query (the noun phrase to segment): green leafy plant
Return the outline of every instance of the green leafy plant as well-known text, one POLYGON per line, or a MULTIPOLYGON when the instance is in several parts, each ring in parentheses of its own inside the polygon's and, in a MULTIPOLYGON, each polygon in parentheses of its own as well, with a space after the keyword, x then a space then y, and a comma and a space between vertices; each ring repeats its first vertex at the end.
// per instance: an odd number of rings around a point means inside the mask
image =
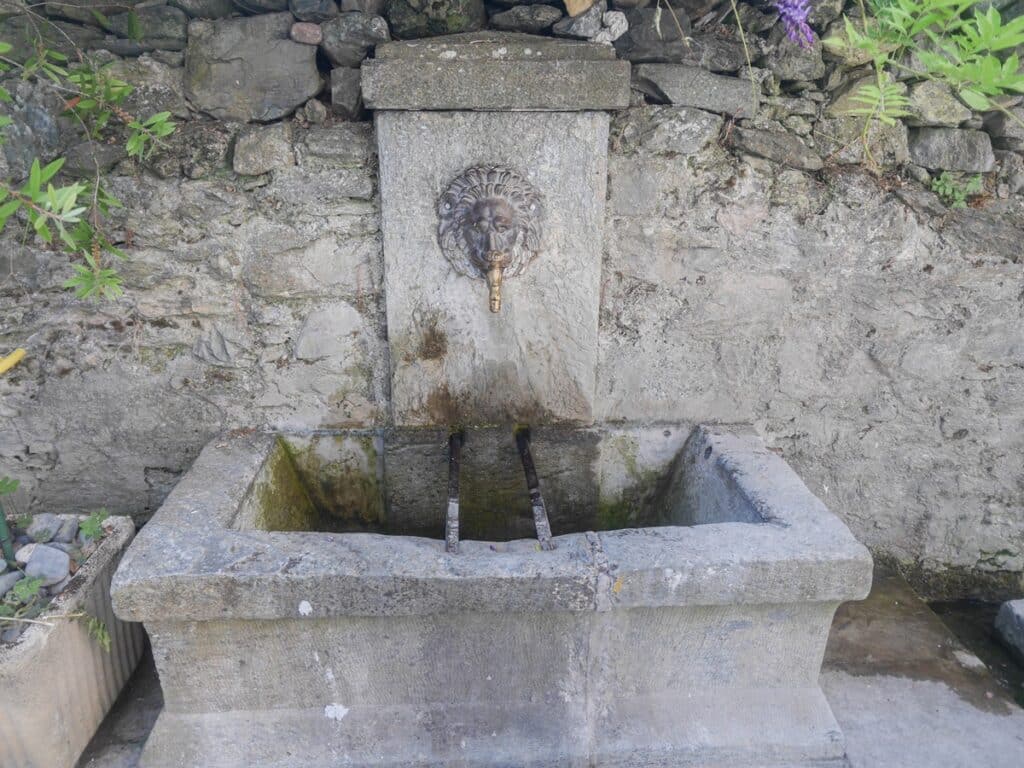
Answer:
MULTIPOLYGON (((13 543, 2 504, 0 504, 0 547, 4 560, 10 563, 14 562, 14 558, 13 543)), ((5 476, 0 478, 0 496, 10 494, 16 491, 19 486, 19 481, 5 476)))
POLYGON ((59 620, 80 620, 85 622, 86 630, 89 635, 105 652, 109 653, 111 648, 111 637, 108 629, 102 620, 84 611, 69 613, 42 620, 37 618, 50 603, 50 598, 42 593, 43 579, 25 577, 16 582, 0 603, 0 628, 11 625, 24 624, 41 624, 53 627, 53 622, 59 620))
POLYGON ((84 617, 89 635, 105 652, 109 653, 111 648, 111 637, 108 630, 103 621, 95 617, 86 614, 84 617))
POLYGON ((974 7, 980 4, 979 0, 874 0, 870 7, 877 24, 864 25, 859 32, 847 18, 845 24, 850 45, 870 53, 875 62, 923 79, 941 80, 951 85, 968 106, 980 111, 998 108, 991 98, 1024 92, 1024 74, 1020 70, 1019 56, 1012 53, 1000 59, 1000 53, 1024 44, 1024 16, 1004 23, 998 10, 992 5, 984 12, 974 7))
MULTIPOLYGON (((104 229, 103 223, 112 208, 122 205, 103 186, 99 164, 94 158, 95 172, 89 180, 57 181, 65 160, 58 158, 44 165, 37 157, 33 162, 28 177, 21 185, 0 177, 0 234, 13 221, 24 221, 26 237, 32 236, 51 248, 63 250, 71 259, 72 275, 62 284, 82 299, 115 299, 123 294, 123 286, 115 264, 125 256, 104 229)), ((12 46, 0 40, 0 74, 19 69, 22 79, 45 79, 65 97, 66 114, 78 123, 87 142, 115 141, 117 131, 123 132, 126 154, 141 161, 157 146, 163 146, 176 127, 169 112, 161 112, 144 119, 131 115, 121 105, 133 90, 129 84, 113 76, 108 65, 99 65, 81 51, 75 51, 79 63, 71 68, 64 54, 46 48, 38 33, 32 54, 20 63, 11 58, 12 46)), ((0 101, 11 102, 11 94, 0 85, 0 101)), ((10 118, 0 116, 0 130, 12 124, 10 118)), ((50 22, 28 10, 39 26, 50 22)))
POLYGON ((941 175, 932 180, 931 188, 949 208, 965 208, 969 197, 979 194, 982 190, 982 178, 979 173, 965 180, 945 170, 941 175))
POLYGON ((109 516, 109 512, 105 509, 101 509, 92 513, 84 520, 79 524, 79 529, 83 536, 89 539, 96 539, 103 535, 104 531, 103 527, 103 523, 109 516))
POLYGON ((852 101, 860 105, 848 110, 849 114, 864 116, 870 120, 875 119, 887 125, 895 125, 899 118, 910 115, 908 110, 909 102, 900 84, 882 81, 881 77, 878 85, 868 84, 861 85, 851 97, 852 101))
POLYGON ((22 603, 29 603, 38 597, 43 585, 43 578, 23 578, 14 584, 11 591, 16 599, 22 603))
POLYGON ((906 116, 908 103, 898 86, 886 82, 886 72, 894 72, 905 78, 946 83, 966 105, 977 111, 1001 110, 1018 120, 1001 105, 1000 98, 1024 92, 1024 79, 1018 55, 1009 51, 1024 43, 1024 16, 1004 23, 996 7, 980 10, 981 0, 869 0, 868 6, 861 0, 862 16, 859 27, 848 17, 844 18, 845 39, 834 37, 825 42, 832 49, 859 51, 874 64, 878 85, 863 85, 852 98, 858 104, 849 113, 891 125, 899 117, 906 116))

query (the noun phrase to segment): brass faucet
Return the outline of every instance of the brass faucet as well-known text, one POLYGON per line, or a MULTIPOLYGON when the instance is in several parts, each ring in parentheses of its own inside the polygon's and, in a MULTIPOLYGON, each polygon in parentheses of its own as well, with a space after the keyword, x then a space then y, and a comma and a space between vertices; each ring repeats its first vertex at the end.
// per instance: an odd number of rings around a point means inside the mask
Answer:
POLYGON ((501 294, 501 288, 503 280, 503 273, 509 262, 508 254, 498 251, 492 251, 487 254, 489 268, 486 274, 486 279, 489 289, 489 306, 492 313, 500 312, 502 299, 501 294))

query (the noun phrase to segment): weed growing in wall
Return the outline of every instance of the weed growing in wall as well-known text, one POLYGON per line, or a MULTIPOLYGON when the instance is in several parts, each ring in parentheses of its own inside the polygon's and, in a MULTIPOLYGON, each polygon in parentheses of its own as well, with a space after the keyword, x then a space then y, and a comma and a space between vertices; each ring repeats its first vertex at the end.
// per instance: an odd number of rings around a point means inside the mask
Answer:
POLYGON ((889 124, 907 115, 907 102, 903 88, 892 80, 893 75, 901 80, 934 81, 945 83, 971 109, 978 111, 1006 110, 999 98, 1024 93, 1024 77, 1015 48, 1024 44, 1024 16, 1004 23, 997 9, 978 0, 865 0, 860 0, 861 18, 857 20, 844 16, 845 40, 833 38, 828 42, 838 49, 847 48, 862 52, 873 62, 877 83, 860 86, 853 99, 858 105, 850 113, 865 116, 864 138, 873 119, 889 124))
MULTIPOLYGON (((46 81, 64 97, 65 114, 77 124, 91 152, 95 172, 87 179, 70 181, 59 174, 65 163, 63 157, 44 164, 38 157, 33 160, 27 180, 0 179, 0 233, 9 225, 23 225, 24 239, 34 239, 69 256, 72 274, 63 285, 83 299, 115 299, 123 293, 121 278, 116 269, 116 260, 126 258, 103 225, 111 209, 122 205, 105 187, 94 149, 100 141, 123 141, 128 157, 142 159, 175 130, 168 111, 142 118, 130 114, 121 106, 133 87, 112 76, 106 66, 97 63, 82 51, 76 51, 74 60, 45 46, 40 35, 36 35, 33 54, 20 63, 11 58, 12 46, 0 40, 0 74, 17 73, 24 80, 46 81)), ((0 143, 12 119, 0 114, 0 143)), ((0 84, 0 101, 12 102, 11 93, 0 84)), ((37 17, 39 24, 48 23, 41 17, 37 17)))
POLYGON ((965 179, 956 174, 944 171, 941 175, 932 180, 931 188, 949 208, 965 208, 969 198, 982 193, 982 178, 980 174, 976 174, 965 179))

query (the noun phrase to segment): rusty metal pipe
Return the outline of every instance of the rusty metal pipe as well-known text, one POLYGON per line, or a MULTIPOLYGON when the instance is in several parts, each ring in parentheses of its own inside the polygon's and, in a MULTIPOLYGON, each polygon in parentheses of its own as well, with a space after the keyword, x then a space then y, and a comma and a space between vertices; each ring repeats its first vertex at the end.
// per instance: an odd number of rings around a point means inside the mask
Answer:
POLYGON ((515 434, 516 443, 525 474, 538 541, 542 550, 555 550, 545 504, 540 490, 539 481, 532 456, 530 442, 530 432, 528 428, 519 428, 515 434))

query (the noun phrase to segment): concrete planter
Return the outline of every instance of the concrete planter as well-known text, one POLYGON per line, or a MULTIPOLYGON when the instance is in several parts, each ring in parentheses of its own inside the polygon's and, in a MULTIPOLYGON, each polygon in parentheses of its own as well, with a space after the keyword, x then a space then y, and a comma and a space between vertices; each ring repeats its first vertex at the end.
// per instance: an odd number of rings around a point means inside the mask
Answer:
MULTIPOLYGON (((363 488, 363 524, 396 534, 394 515, 419 524, 445 483, 427 471, 445 457, 437 436, 347 432, 320 437, 319 462, 307 462, 294 447, 311 441, 254 435, 210 443, 133 546, 113 582, 118 615, 148 626, 166 702, 143 756, 143 768, 200 768, 371 766, 665 766, 840 765, 844 741, 817 681, 832 614, 840 602, 866 596, 871 580, 871 556, 780 459, 749 434, 658 428, 535 431, 538 469, 569 436, 578 452, 540 478, 550 495, 556 550, 540 552, 535 541, 463 541, 459 555, 446 554, 440 537, 359 533, 283 532, 281 527, 307 528, 329 484, 316 478, 345 471, 344 489, 363 488), (563 514, 590 485, 597 485, 599 508, 626 475, 654 478, 645 493, 623 492, 623 516, 646 526, 596 532, 584 514, 563 514), (362 465, 378 483, 353 473, 358 464, 345 451, 358 444, 370 451, 362 465), (610 458, 628 442, 628 460, 610 458)), ((474 444, 486 449, 486 438, 470 435, 464 456, 474 444)), ((500 493, 502 474, 492 467, 493 493, 500 493)), ((443 520, 443 505, 436 504, 434 527, 443 520)))
POLYGON ((72 768, 138 662, 145 643, 141 625, 124 623, 114 615, 110 601, 110 582, 126 548, 135 535, 134 523, 126 516, 108 519, 109 533, 40 620, 54 619, 50 626, 34 625, 25 631, 16 645, 0 646, 0 760, 4 768, 72 768), (90 637, 84 621, 59 619, 60 615, 84 612, 104 622, 111 636, 111 648, 108 654, 90 637))

